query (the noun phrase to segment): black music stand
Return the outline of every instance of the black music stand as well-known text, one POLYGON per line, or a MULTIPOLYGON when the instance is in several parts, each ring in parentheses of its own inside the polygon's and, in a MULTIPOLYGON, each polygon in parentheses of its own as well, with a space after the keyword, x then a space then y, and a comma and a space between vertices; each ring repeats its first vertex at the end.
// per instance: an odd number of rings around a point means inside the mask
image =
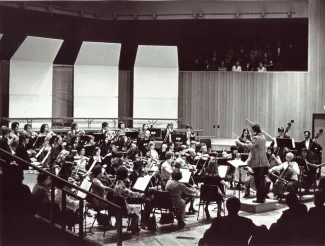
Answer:
POLYGON ((151 136, 155 139, 158 138, 158 139, 162 138, 162 130, 157 128, 148 129, 150 130, 150 132, 151 136))
POLYGON ((83 135, 85 136, 80 136, 80 144, 83 145, 86 143, 84 142, 89 142, 90 140, 90 136, 88 135, 83 135))
POLYGON ((98 142, 104 141, 102 140, 105 140, 105 134, 99 133, 93 133, 92 135, 94 136, 96 144, 98 142))
POLYGON ((175 143, 182 143, 186 142, 186 136, 182 134, 172 134, 172 142, 175 143))
POLYGON ((38 136, 34 144, 33 143, 33 147, 37 147, 43 145, 44 142, 46 137, 44 136, 38 136))
POLYGON ((85 149, 85 156, 92 156, 93 154, 93 152, 95 148, 95 146, 86 146, 85 149))
POLYGON ((134 139, 133 140, 138 138, 139 132, 126 132, 125 136, 126 134, 126 137, 132 138, 130 139, 134 139))
POLYGON ((296 154, 301 154, 302 149, 305 148, 305 144, 302 142, 295 142, 295 149, 296 149, 298 153, 296 154))
POLYGON ((246 154, 242 153, 240 154, 241 160, 241 161, 246 162, 248 158, 249 154, 244 153, 246 154))
POLYGON ((289 138, 276 138, 276 143, 278 148, 284 148, 286 147, 291 150, 293 149, 293 139, 289 138))

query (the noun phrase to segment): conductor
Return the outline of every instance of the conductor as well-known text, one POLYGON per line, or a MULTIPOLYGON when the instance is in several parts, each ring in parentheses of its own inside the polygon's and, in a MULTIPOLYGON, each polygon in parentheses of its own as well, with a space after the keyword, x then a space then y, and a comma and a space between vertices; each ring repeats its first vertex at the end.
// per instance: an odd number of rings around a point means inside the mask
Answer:
POLYGON ((252 202, 257 203, 265 203, 266 188, 265 179, 264 175, 268 174, 268 170, 269 164, 266 155, 266 142, 265 137, 261 134, 261 130, 259 124, 254 124, 251 128, 253 138, 251 142, 247 140, 245 144, 237 140, 236 142, 237 146, 239 146, 245 149, 250 150, 249 156, 247 162, 248 166, 249 166, 253 169, 256 188, 256 195, 257 199, 252 202))

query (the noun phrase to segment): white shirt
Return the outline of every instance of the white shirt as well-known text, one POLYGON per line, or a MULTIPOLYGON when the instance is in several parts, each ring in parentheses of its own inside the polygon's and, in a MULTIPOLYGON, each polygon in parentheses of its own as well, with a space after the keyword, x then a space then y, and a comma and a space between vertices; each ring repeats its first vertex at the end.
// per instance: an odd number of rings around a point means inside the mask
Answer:
MULTIPOLYGON (((290 162, 290 163, 292 166, 292 175, 291 179, 298 181, 298 175, 300 174, 300 170, 298 164, 295 162, 290 162)), ((275 166, 269 170, 269 172, 285 170, 288 168, 288 162, 285 162, 277 166, 275 166)))
POLYGON ((263 68, 258 67, 257 70, 259 72, 266 72, 267 71, 265 67, 261 67, 263 68))
POLYGON ((171 178, 171 175, 173 171, 171 164, 167 161, 166 161, 162 164, 161 169, 161 176, 162 180, 166 180, 171 178))
POLYGON ((305 141, 306 148, 309 149, 310 143, 310 137, 309 139, 305 141))
POLYGON ((237 71, 238 72, 242 71, 241 68, 241 66, 235 67, 237 66, 233 66, 232 69, 232 71, 237 71))

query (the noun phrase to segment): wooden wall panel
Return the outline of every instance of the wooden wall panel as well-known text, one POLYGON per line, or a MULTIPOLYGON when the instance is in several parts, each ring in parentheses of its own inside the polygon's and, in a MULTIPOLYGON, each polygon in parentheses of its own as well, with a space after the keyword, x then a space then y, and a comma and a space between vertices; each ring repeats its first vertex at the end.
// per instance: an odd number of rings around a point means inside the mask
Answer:
POLYGON ((240 134, 245 125, 245 117, 252 121, 260 123, 263 129, 271 135, 275 134, 279 126, 285 127, 289 120, 295 120, 290 136, 301 139, 301 130, 307 128, 306 121, 302 120, 306 117, 305 100, 301 100, 304 96, 307 77, 307 73, 261 73, 243 72, 239 73, 229 72, 180 72, 180 94, 179 117, 183 119, 184 124, 192 124, 194 128, 199 128, 204 130, 204 135, 208 135, 226 138, 231 138, 240 134), (220 125, 220 128, 213 128, 213 125, 220 125))
POLYGON ((73 91, 74 80, 73 79, 73 66, 53 65, 53 85, 52 89, 53 93, 52 100, 52 117, 73 117, 73 100, 74 96, 73 91))

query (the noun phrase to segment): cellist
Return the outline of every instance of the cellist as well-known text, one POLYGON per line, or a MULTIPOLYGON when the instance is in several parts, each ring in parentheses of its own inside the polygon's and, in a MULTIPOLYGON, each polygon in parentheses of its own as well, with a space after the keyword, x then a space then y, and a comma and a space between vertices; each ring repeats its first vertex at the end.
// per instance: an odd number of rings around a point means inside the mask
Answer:
MULTIPOLYGON (((286 162, 283 163, 277 166, 275 166, 270 169, 269 168, 269 173, 272 173, 276 171, 280 172, 280 171, 284 170, 274 185, 274 191, 276 190, 277 183, 286 182, 287 182, 286 188, 287 187, 286 191, 296 193, 296 189, 298 186, 298 175, 300 174, 300 170, 298 165, 297 163, 292 161, 294 157, 294 155, 290 152, 286 154, 286 162)), ((280 196, 283 191, 279 191, 281 192, 275 192, 276 193, 280 193, 280 196)), ((279 194, 275 194, 273 195, 278 196, 279 194)))

